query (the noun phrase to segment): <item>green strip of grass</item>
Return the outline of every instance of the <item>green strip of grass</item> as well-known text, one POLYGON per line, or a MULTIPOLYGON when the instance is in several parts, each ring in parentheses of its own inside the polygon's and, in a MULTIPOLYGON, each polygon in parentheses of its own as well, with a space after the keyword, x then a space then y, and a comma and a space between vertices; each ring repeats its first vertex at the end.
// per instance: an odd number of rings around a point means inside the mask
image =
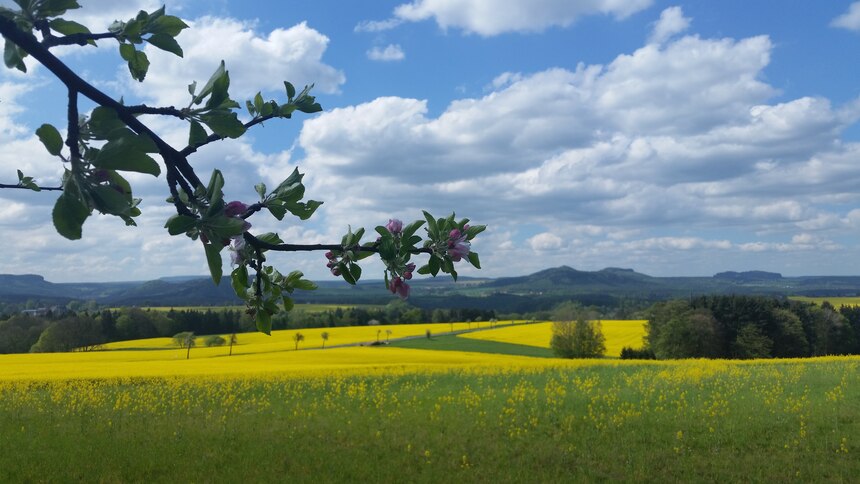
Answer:
POLYGON ((458 351, 488 353, 548 358, 555 357, 550 349, 531 346, 465 338, 461 338, 455 335, 440 335, 429 338, 422 338, 408 339, 391 342, 391 346, 407 348, 449 351, 458 351))

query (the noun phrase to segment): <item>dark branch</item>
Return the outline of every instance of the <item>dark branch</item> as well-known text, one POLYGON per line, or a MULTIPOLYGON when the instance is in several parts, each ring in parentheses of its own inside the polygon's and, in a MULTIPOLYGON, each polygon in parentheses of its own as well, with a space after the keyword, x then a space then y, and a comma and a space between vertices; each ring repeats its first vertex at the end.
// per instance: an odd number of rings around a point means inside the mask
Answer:
POLYGON ((174 148, 168 144, 134 116, 126 107, 84 80, 75 73, 32 36, 20 30, 13 21, 5 17, 0 16, 0 33, 9 41, 15 43, 43 65, 70 89, 73 89, 100 105, 114 109, 122 121, 138 134, 145 134, 151 138, 156 145, 167 166, 174 164, 184 178, 195 187, 202 184, 185 157, 174 148))
POLYGON ((85 46, 91 41, 109 38, 116 38, 116 34, 109 32, 94 34, 90 34, 82 33, 66 35, 61 37, 58 37, 49 32, 47 33, 43 30, 42 32, 44 39, 41 44, 47 48, 63 45, 78 45, 85 46))
MULTIPOLYGON (((8 184, 0 184, 0 189, 10 189, 8 188, 17 189, 25 189, 32 190, 32 188, 26 187, 18 184, 14 185, 8 184)), ((37 187, 42 191, 61 191, 64 189, 61 187, 37 187)))
MULTIPOLYGON (((339 251, 350 250, 356 252, 364 252, 379 253, 379 249, 375 245, 371 246, 363 246, 357 245, 345 247, 340 244, 271 244, 263 241, 255 237, 249 233, 245 231, 244 236, 245 241, 256 248, 276 251, 287 252, 320 251, 324 250, 329 251, 339 251)), ((424 253, 431 254, 434 252, 431 248, 416 248, 409 252, 415 254, 424 253)))
MULTIPOLYGON (((201 147, 213 142, 225 139, 227 136, 222 136, 212 132, 203 142, 193 146, 190 145, 180 151, 179 154, 186 157, 191 154, 196 152, 201 147)), ((246 130, 249 128, 279 116, 272 114, 271 115, 258 117, 244 124, 246 130)))
POLYGON ((79 120, 77 98, 77 91, 69 87, 68 96, 68 112, 67 116, 68 128, 66 143, 70 150, 71 156, 71 161, 73 165, 78 164, 81 159, 81 155, 79 147, 79 120))
POLYGON ((136 105, 132 106, 127 106, 126 109, 133 114, 148 114, 173 116, 183 120, 187 118, 187 114, 184 112, 172 106, 168 107, 152 107, 144 105, 136 105))

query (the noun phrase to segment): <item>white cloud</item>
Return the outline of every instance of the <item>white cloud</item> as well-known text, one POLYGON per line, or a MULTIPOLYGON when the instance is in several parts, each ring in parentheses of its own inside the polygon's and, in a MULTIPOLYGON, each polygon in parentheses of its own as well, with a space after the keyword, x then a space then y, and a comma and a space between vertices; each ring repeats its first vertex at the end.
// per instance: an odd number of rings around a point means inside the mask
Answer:
POLYGON ((378 32, 393 29, 404 22, 400 19, 393 18, 380 21, 363 21, 356 25, 354 29, 355 32, 378 32))
MULTIPOLYGON (((476 33, 482 36, 492 36, 507 32, 539 32, 551 27, 567 27, 583 16, 601 14, 623 19, 650 6, 653 0, 581 0, 576 2, 564 0, 416 0, 411 3, 399 5, 394 11, 394 18, 403 21, 415 22, 433 18, 442 29, 458 28, 470 33, 476 33)), ((372 23, 373 27, 393 25, 394 19, 378 23, 372 23)))
MULTIPOLYGON (((193 28, 186 30, 176 38, 184 50, 184 59, 147 45, 145 50, 151 62, 151 67, 144 83, 128 82, 135 93, 160 105, 186 106, 190 100, 185 86, 196 80, 202 87, 223 59, 230 73, 232 98, 240 100, 251 98, 259 90, 277 93, 283 99, 283 81, 289 81, 299 87, 315 82, 316 93, 337 93, 345 80, 345 74, 322 61, 330 39, 303 22, 287 29, 277 28, 266 34, 256 32, 253 24, 228 18, 204 17, 191 22, 193 28)), ((128 79, 127 69, 122 66, 122 76, 128 79)))
POLYGON ((379 61, 399 61, 405 59, 405 54, 400 45, 396 44, 390 44, 383 48, 379 47, 374 47, 366 52, 367 56, 370 60, 379 61))
MULTIPOLYGON (((483 97, 458 99, 436 116, 430 116, 426 100, 388 97, 330 111, 305 122, 298 143, 307 156, 298 162, 316 175, 313 191, 330 193, 350 185, 345 199, 333 200, 324 211, 327 222, 346 223, 350 216, 374 225, 386 219, 394 206, 398 216, 408 219, 422 206, 442 213, 453 210, 505 231, 506 257, 528 259, 528 250, 557 250, 574 247, 565 263, 616 265, 659 268, 673 262, 668 254, 683 252, 691 264, 703 265, 696 255, 715 250, 755 265, 756 259, 743 259, 757 249, 773 255, 803 248, 802 238, 787 243, 795 234, 847 230, 846 204, 859 204, 860 168, 849 160, 860 155, 860 146, 839 141, 841 132, 856 119, 853 104, 835 109, 825 97, 803 97, 770 103, 778 91, 762 80, 774 46, 768 37, 706 39, 691 35, 644 46, 601 65, 579 65, 575 70, 551 69, 530 74, 506 72, 497 76, 483 97), (726 226, 760 233, 775 240, 733 242, 734 235, 699 236, 726 226), (523 236, 516 231, 517 224, 534 224, 539 235, 523 236)), ((823 236, 817 247, 834 248, 839 243, 823 236)), ((541 268, 522 261, 521 271, 541 268)), ((717 260, 705 265, 724 271, 717 260)))
POLYGON ((661 12, 660 19, 655 24, 649 39, 650 43, 661 44, 676 34, 686 31, 689 27, 691 19, 683 16, 683 12, 681 7, 676 6, 665 9, 661 12))
POLYGON ((856 1, 850 5, 848 11, 832 20, 831 26, 856 31, 860 31, 860 1, 856 1))
POLYGON ((561 248, 563 242, 561 238, 549 232, 545 232, 536 235, 528 239, 527 242, 532 249, 536 251, 553 251, 561 248))

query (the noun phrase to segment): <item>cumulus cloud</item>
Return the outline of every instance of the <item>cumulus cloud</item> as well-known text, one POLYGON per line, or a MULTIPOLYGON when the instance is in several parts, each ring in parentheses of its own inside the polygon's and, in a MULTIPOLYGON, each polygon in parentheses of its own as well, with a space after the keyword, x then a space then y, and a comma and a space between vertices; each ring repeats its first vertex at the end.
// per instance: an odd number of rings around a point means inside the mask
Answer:
POLYGON ((850 4, 848 11, 832 20, 831 26, 849 30, 860 31, 860 1, 857 1, 850 4))
POLYGON ((536 251, 551 251, 560 249, 563 243, 562 239, 556 235, 548 232, 544 232, 536 235, 528 239, 527 242, 532 249, 536 251))
MULTIPOLYGON (((860 201, 855 189, 860 180, 860 169, 849 160, 860 155, 860 145, 840 141, 841 132, 858 118, 852 103, 838 108, 821 96, 771 101, 780 92, 762 79, 774 45, 767 36, 709 39, 693 35, 678 37, 690 24, 679 9, 667 9, 654 27, 659 40, 600 64, 528 73, 501 72, 487 86, 485 96, 455 100, 438 115, 430 116, 426 100, 390 96, 330 111, 304 123, 298 142, 306 157, 298 161, 318 175, 313 189, 326 192, 350 185, 346 200, 334 200, 326 209, 328 220, 345 222, 351 213, 362 220, 384 220, 391 206, 406 214, 422 206, 443 211, 466 207, 472 219, 504 228, 507 257, 530 260, 527 251, 555 250, 588 267, 599 259, 605 264, 663 268, 679 251, 700 268, 696 255, 716 249, 755 266, 752 252, 783 253, 812 246, 831 249, 840 243, 819 233, 815 243, 808 242, 812 230, 842 235, 860 216, 846 214, 846 208, 860 201), (717 234, 726 225, 757 232, 764 240, 747 241, 717 234), (516 229, 517 223, 536 225, 529 235, 516 229), (574 232, 580 225, 594 230, 574 232), (689 234, 715 232, 713 237, 689 234)), ((521 261, 522 271, 541 268, 521 261)))
MULTIPOLYGON (((337 93, 346 79, 343 72, 325 63, 322 59, 330 39, 303 22, 286 29, 278 28, 268 33, 258 33, 253 24, 229 18, 204 17, 188 23, 193 27, 182 32, 177 39, 184 51, 184 59, 147 45, 145 50, 151 62, 151 69, 143 83, 128 81, 128 85, 140 96, 162 105, 186 106, 189 99, 186 86, 196 80, 200 86, 204 84, 223 59, 230 74, 232 95, 234 99, 250 99, 259 90, 282 93, 285 79, 297 86, 313 83, 317 93, 337 93)), ((123 66, 122 78, 128 77, 123 66)))
POLYGON ((393 17, 387 20, 363 22, 356 26, 356 31, 365 31, 374 32, 393 28, 403 22, 417 22, 433 18, 442 29, 454 28, 487 37, 509 32, 540 32, 552 27, 568 27, 581 17, 589 15, 610 15, 618 19, 624 19, 652 5, 652 0, 583 0, 574 2, 562 0, 416 0, 411 3, 401 4, 395 8, 393 17))
POLYGON ((387 62, 385 61, 399 61, 405 59, 405 54, 400 45, 396 44, 389 44, 383 48, 379 47, 374 47, 367 51, 367 56, 370 60, 387 62))
POLYGON ((673 36, 687 30, 690 24, 690 18, 684 17, 681 7, 675 6, 666 9, 662 11, 659 19, 655 24, 649 39, 650 43, 661 44, 673 36))

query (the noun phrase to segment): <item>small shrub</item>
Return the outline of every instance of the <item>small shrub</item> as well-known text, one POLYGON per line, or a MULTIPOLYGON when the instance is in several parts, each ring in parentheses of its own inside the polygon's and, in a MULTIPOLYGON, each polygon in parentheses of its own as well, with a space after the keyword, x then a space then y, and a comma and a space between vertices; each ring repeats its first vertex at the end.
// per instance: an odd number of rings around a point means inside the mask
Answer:
POLYGON ((622 348, 620 356, 621 359, 641 359, 652 360, 657 359, 653 351, 647 348, 636 349, 626 346, 622 348))
POLYGON ((221 346, 225 345, 227 343, 226 339, 218 335, 211 335, 204 338, 203 342, 206 347, 221 346))

